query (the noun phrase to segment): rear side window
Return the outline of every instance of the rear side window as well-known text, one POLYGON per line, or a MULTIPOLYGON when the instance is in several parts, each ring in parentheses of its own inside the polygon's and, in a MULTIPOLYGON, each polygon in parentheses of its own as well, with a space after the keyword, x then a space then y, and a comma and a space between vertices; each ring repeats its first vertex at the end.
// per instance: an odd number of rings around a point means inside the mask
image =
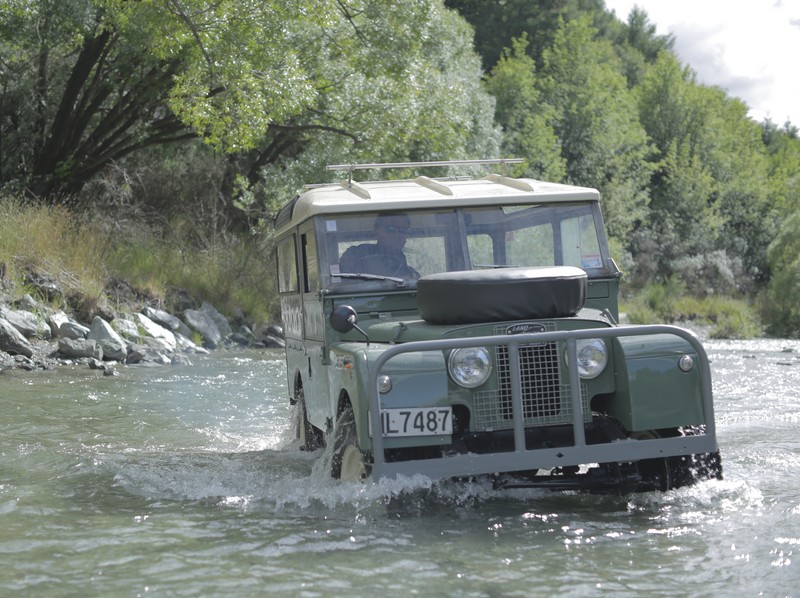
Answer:
POLYGON ((304 279, 303 290, 305 293, 318 291, 320 287, 319 278, 319 269, 316 245, 316 242, 313 231, 301 234, 304 279))
POLYGON ((279 291, 282 293, 297 292, 298 288, 297 262, 296 258, 295 237, 291 235, 278 243, 277 250, 279 291))

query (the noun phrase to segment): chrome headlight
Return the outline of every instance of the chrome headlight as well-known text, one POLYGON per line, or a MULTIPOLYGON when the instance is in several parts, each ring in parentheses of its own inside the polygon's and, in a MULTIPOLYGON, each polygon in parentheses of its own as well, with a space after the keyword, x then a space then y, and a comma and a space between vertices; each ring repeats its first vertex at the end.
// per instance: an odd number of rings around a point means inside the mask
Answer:
POLYGON ((453 350, 450 354, 448 362, 448 367, 449 373, 453 380, 459 385, 466 388, 475 388, 486 382, 491 372, 491 362, 488 351, 483 347, 468 347, 453 350))
POLYGON ((608 354, 605 343, 600 339, 578 339, 576 348, 579 376, 585 379, 593 379, 600 375, 604 370, 608 362, 608 354))

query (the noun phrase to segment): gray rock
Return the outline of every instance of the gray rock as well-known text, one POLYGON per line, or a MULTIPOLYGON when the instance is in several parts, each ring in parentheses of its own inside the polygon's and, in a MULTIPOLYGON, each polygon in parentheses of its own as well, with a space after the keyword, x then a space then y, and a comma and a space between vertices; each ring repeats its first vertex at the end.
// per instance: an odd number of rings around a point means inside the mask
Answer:
POLYGON ((102 347, 104 360, 125 361, 127 357, 127 345, 123 342, 119 342, 111 339, 97 340, 98 345, 102 347))
POLYGON ((125 361, 127 354, 127 348, 126 344, 117 332, 112 328, 110 324, 98 316, 94 317, 87 339, 94 340, 103 348, 103 359, 108 360, 125 361))
POLYGON ((270 335, 266 335, 263 340, 264 348, 285 348, 285 339, 281 338, 270 335))
POLYGON ((166 354, 171 354, 175 352, 175 346, 170 346, 161 339, 150 337, 146 337, 142 339, 142 344, 147 348, 149 353, 166 354))
POLYGON ((209 351, 203 347, 201 347, 196 344, 190 339, 177 332, 175 335, 178 350, 186 353, 205 354, 209 354, 209 351))
POLYGON ((83 358, 91 358, 99 360, 103 360, 103 350, 94 339, 76 339, 62 338, 58 340, 58 352, 65 357, 78 359, 83 358))
POLYGON ((25 280, 26 284, 34 288, 39 295, 49 302, 62 302, 64 298, 64 294, 58 285, 54 282, 45 277, 43 277, 28 275, 25 280))
POLYGON ((182 365, 191 366, 192 364, 188 357, 183 354, 178 353, 172 356, 172 362, 171 360, 172 365, 182 365))
POLYGON ((140 363, 146 360, 147 356, 147 348, 140 345, 132 343, 128 345, 128 350, 126 359, 125 363, 131 365, 140 363))
POLYGON ((15 355, 15 365, 17 368, 29 371, 33 371, 37 369, 37 365, 34 360, 28 357, 21 355, 15 355))
POLYGON ((22 355, 29 358, 33 357, 33 348, 29 341, 20 333, 18 329, 5 319, 0 318, 0 350, 4 351, 10 354, 18 355, 22 355))
POLYGON ((182 313, 187 324, 196 332, 200 334, 206 347, 213 349, 219 346, 222 341, 222 336, 215 322, 206 312, 198 310, 188 309, 182 313))
POLYGON ((61 325, 70 321, 68 315, 60 310, 53 313, 47 318, 47 322, 51 330, 51 337, 54 338, 59 336, 59 329, 61 325))
POLYGON ((141 313, 154 322, 167 329, 173 332, 179 331, 183 325, 180 319, 164 311, 146 306, 141 313))
POLYGON ((41 307, 39 303, 29 294, 26 293, 20 300, 18 306, 22 309, 31 312, 39 310, 41 307))
POLYGON ((215 323, 222 336, 223 340, 227 338, 232 334, 232 330, 227 318, 218 312, 214 306, 209 303, 205 302, 201 306, 201 311, 209 316, 215 323))
POLYGON ((148 336, 158 341, 167 351, 171 352, 175 351, 177 344, 175 337, 172 331, 155 322, 143 314, 139 313, 134 315, 139 326, 145 333, 148 336))
POLYGON ((68 321, 59 326, 58 331, 58 336, 63 338, 76 339, 85 339, 91 329, 76 322, 68 321))
POLYGON ((27 311, 15 310, 0 306, 0 318, 3 318, 16 328, 21 334, 27 338, 39 337, 46 340, 50 338, 51 334, 50 328, 43 323, 35 314, 27 311))
POLYGON ((134 320, 130 319, 130 316, 126 315, 115 318, 112 324, 112 328, 124 339, 128 339, 137 342, 141 341, 141 333, 137 324, 134 320))
POLYGON ((281 326, 272 324, 267 327, 266 332, 267 335, 280 338, 285 338, 284 330, 281 326))
POLYGON ((127 357, 125 361, 126 365, 141 364, 171 364, 172 352, 163 349, 156 339, 149 338, 145 338, 143 342, 147 344, 139 344, 129 343, 127 357))
POLYGON ((99 316, 95 316, 92 322, 87 338, 91 340, 113 340, 119 343, 124 344, 122 339, 119 334, 115 331, 111 325, 99 316))

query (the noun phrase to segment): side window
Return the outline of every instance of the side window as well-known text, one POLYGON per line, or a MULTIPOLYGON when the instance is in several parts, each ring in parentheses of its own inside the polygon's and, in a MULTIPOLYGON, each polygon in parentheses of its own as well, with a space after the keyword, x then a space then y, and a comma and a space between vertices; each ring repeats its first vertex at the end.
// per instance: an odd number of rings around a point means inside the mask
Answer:
POLYGON ((315 238, 313 231, 301 234, 301 241, 304 278, 303 290, 305 293, 318 291, 320 287, 319 276, 319 268, 315 238))
POLYGON ((294 292, 298 291, 297 259, 296 261, 295 239, 294 234, 280 241, 277 247, 278 273, 279 292, 283 293, 294 292))
POLYGON ((594 220, 590 214, 585 214, 578 217, 565 220, 561 222, 561 233, 564 264, 585 268, 602 268, 602 260, 594 220))

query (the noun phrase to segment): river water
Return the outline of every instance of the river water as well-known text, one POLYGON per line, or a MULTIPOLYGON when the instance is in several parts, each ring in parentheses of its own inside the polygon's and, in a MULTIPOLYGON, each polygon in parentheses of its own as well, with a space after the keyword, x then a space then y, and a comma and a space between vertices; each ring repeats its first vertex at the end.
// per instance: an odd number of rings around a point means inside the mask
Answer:
POLYGON ((496 492, 487 485, 431 485, 424 479, 369 485, 343 484, 328 479, 326 455, 301 453, 291 437, 283 355, 279 352, 220 352, 196 359, 192 366, 128 367, 113 379, 84 368, 32 373, 15 371, 0 377, 0 595, 67 596, 376 596, 593 596, 597 595, 800 596, 800 342, 765 340, 746 342, 708 341, 725 478, 670 492, 616 497, 523 490, 496 492))

